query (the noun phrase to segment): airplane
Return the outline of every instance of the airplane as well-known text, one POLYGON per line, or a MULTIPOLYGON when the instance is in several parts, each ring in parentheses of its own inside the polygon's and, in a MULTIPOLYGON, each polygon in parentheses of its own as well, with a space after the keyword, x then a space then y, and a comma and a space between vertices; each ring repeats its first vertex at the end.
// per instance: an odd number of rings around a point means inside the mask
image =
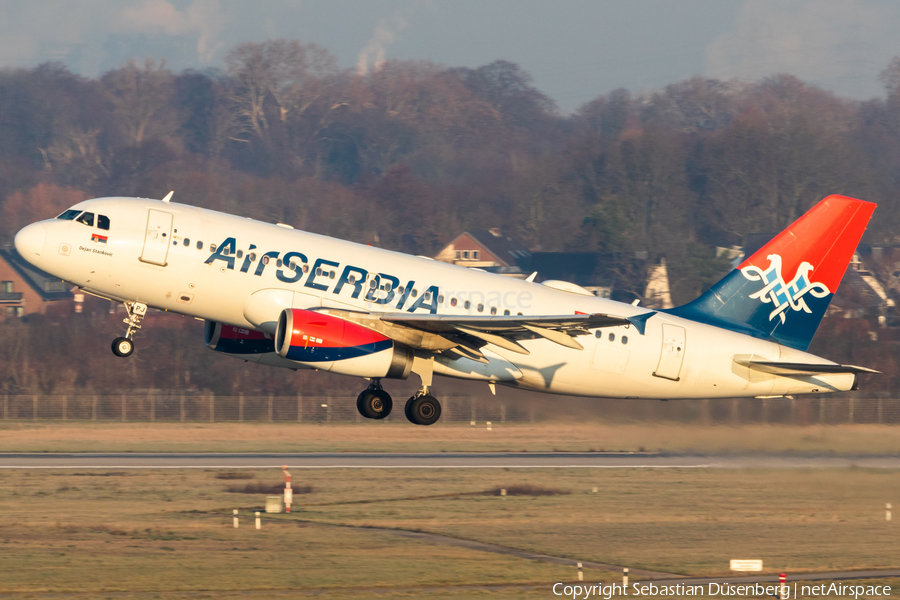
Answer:
POLYGON ((431 425, 440 419, 441 404, 431 391, 434 375, 486 382, 494 394, 497 385, 556 394, 635 399, 770 397, 857 390, 859 373, 878 373, 864 367, 837 364, 806 352, 875 209, 876 204, 838 195, 829 195, 694 301, 675 308, 658 310, 601 298, 570 282, 516 279, 302 231, 282 223, 272 224, 170 201, 173 191, 161 200, 119 197, 97 198, 78 203, 55 218, 28 225, 15 235, 15 248, 29 263, 94 295, 126 305, 126 332, 111 343, 114 355, 128 358, 134 351, 134 338, 149 307, 203 319, 206 346, 219 353, 273 367, 320 370, 368 379, 369 385, 358 395, 357 408, 367 419, 384 419, 394 406, 381 381, 418 375, 422 386, 405 404, 405 415, 412 424, 431 425))

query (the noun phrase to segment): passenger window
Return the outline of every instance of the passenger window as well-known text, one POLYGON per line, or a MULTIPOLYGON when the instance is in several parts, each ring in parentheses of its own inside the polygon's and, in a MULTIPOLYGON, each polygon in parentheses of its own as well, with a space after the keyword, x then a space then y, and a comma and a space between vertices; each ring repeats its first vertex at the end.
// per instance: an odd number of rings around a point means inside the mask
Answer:
POLYGON ((198 241, 196 245, 197 249, 203 250, 203 243, 202 241, 198 241))
POLYGON ((188 246, 190 245, 190 241, 189 238, 184 238, 183 243, 183 245, 187 247, 188 246))
POLYGON ((623 335, 621 339, 621 343, 623 344, 627 344, 628 342, 628 337, 623 335))
POLYGON ((98 215, 97 220, 97 227, 102 230, 109 230, 110 226, 110 219, 106 216, 102 215, 98 215))
POLYGON ((94 214, 91 212, 84 212, 76 219, 78 223, 79 222, 91 227, 93 227, 94 223, 94 214))
POLYGON ((490 310, 490 314, 492 315, 496 315, 497 311, 497 308, 495 307, 491 307, 490 310))
POLYGON ((75 209, 70 209, 65 211, 57 217, 57 219, 66 220, 74 220, 82 211, 75 209))
POLYGON ((616 337, 614 333, 610 333, 608 337, 609 341, 615 341, 615 337, 616 337))
POLYGON ((457 300, 454 296, 454 298, 451 298, 450 303, 451 306, 454 307, 457 305, 457 300))
POLYGON ((599 339, 600 338, 602 338, 602 330, 597 330, 595 333, 595 337, 599 339))
POLYGON ((470 310, 471 304, 468 300, 464 302, 464 308, 468 310, 469 308, 470 310))
POLYGON ((507 309, 504 310, 504 315, 507 316, 511 315, 510 314, 510 311, 507 309))
POLYGON ((213 244, 210 244, 209 249, 211 252, 216 252, 216 249, 217 247, 215 243, 211 243, 213 244))
POLYGON ((237 258, 239 259, 243 257, 243 252, 242 250, 238 250, 237 253, 237 258))

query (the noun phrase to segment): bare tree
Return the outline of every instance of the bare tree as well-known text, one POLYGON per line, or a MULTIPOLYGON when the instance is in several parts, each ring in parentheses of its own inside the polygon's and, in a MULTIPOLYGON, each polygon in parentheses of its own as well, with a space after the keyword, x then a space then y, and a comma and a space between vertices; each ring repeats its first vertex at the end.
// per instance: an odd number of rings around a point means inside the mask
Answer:
POLYGON ((275 104, 279 121, 286 122, 294 114, 302 114, 320 97, 324 89, 322 79, 338 72, 336 59, 325 49, 315 44, 302 44, 295 40, 282 39, 261 43, 243 43, 226 54, 225 61, 229 75, 234 79, 236 86, 234 93, 238 113, 249 122, 252 130, 259 137, 265 139, 270 126, 266 113, 266 100, 271 97, 275 104))
POLYGON ((105 74, 102 79, 107 95, 114 107, 114 115, 126 144, 140 145, 146 138, 172 135, 177 127, 172 111, 166 110, 173 93, 173 75, 165 66, 164 60, 157 63, 152 59, 147 59, 142 67, 131 59, 124 67, 105 74))

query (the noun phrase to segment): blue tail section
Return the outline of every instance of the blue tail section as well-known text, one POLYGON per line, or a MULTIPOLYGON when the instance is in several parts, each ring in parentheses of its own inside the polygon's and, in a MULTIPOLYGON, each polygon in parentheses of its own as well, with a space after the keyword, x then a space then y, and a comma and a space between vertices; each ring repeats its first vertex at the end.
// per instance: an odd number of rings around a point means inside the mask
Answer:
POLYGON ((663 311, 677 316, 760 338, 772 340, 787 346, 805 351, 809 346, 850 261, 875 208, 875 204, 841 196, 828 196, 697 299, 683 306, 663 311))

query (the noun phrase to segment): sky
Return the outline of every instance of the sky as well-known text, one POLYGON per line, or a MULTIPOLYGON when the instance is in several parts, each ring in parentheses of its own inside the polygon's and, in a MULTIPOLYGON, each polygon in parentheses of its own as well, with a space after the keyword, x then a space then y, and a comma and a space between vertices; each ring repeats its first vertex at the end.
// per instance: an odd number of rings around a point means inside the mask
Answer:
POLYGON ((877 76, 900 51, 900 2, 885 0, 419 0, 0 0, 0 68, 29 68, 47 61, 61 61, 76 73, 93 78, 132 59, 163 59, 175 71, 221 67, 224 54, 238 43, 283 38, 319 43, 336 56, 341 67, 366 71, 386 60, 427 60, 453 67, 477 67, 500 59, 515 62, 532 76, 536 87, 554 99, 565 114, 598 96, 620 88, 645 93, 695 75, 750 81, 785 72, 848 98, 866 99, 885 94, 877 76))

